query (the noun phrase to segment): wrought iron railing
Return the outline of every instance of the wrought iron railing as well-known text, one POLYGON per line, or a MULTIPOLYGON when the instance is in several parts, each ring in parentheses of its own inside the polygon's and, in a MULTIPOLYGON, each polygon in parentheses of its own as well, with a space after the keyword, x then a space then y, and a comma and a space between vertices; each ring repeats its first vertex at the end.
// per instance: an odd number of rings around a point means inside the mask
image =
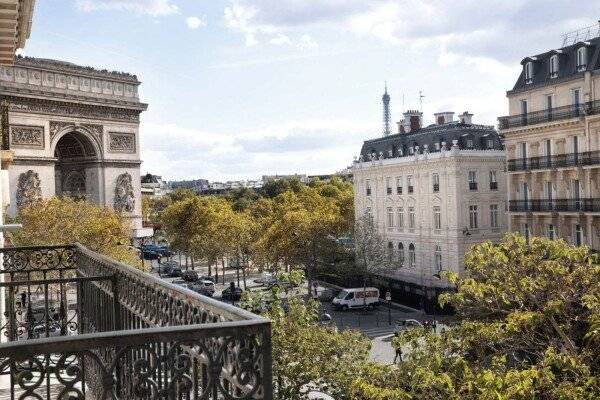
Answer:
POLYGON ((509 200, 509 211, 516 212, 600 212, 600 198, 582 198, 580 199, 551 199, 515 200, 509 200))
POLYGON ((543 110, 508 116, 499 117, 499 129, 505 129, 527 126, 561 120, 581 117, 587 114, 595 114, 600 112, 600 101, 591 101, 589 102, 565 106, 557 107, 547 110, 543 110))
POLYGON ((507 164, 508 172, 546 169, 596 165, 600 165, 600 151, 589 151, 588 152, 561 154, 556 155, 521 158, 508 160, 507 164))
POLYGON ((251 313, 200 295, 120 263, 78 245, 66 246, 14 248, 0 249, 5 264, 0 273, 6 278, 0 284, 4 309, 0 350, 0 371, 8 376, 9 386, 2 389, 0 380, 0 397, 15 399, 33 398, 48 399, 232 399, 272 399, 270 322, 251 313))

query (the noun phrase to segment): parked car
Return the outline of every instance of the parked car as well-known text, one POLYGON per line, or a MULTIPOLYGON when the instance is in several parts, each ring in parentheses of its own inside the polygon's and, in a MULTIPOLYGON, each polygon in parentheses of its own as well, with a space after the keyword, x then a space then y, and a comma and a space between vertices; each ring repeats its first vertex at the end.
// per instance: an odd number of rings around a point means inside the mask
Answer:
POLYGON ((153 244, 146 244, 142 246, 142 250, 145 252, 153 252, 158 254, 163 257, 168 257, 173 255, 174 253, 170 251, 169 247, 164 246, 160 246, 153 244))
POLYGON ((146 260, 157 260, 161 258, 161 255, 157 252, 152 251, 148 250, 143 250, 143 258, 146 260))
POLYGON ((61 329, 60 324, 55 322, 49 324, 47 331, 46 324, 42 324, 36 325, 33 329, 33 333, 32 338, 36 338, 53 337, 61 336, 61 329), (48 334, 45 333, 48 332, 48 334))
POLYGON ((199 280, 206 280, 210 281, 214 283, 215 282, 214 277, 206 275, 205 276, 201 276, 200 275, 199 280))
POLYGON ((199 280, 199 277, 197 272, 195 271, 184 271, 182 275, 183 280, 187 281, 188 282, 195 282, 199 280))
POLYGON ((277 278, 272 273, 264 272, 260 277, 254 280, 255 283, 257 283, 265 285, 272 285, 277 283, 277 278))
POLYGON ((344 311, 353 308, 364 308, 371 309, 379 304, 379 289, 372 287, 366 288, 354 288, 344 289, 338 293, 338 295, 332 300, 333 306, 344 311))
POLYGON ((328 288, 325 288, 319 293, 318 298, 321 301, 326 302, 330 302, 335 298, 336 294, 337 293, 333 290, 328 288))
POLYGON ((182 286, 187 288, 189 283, 182 279, 175 279, 177 280, 173 280, 171 283, 182 286))
POLYGON ((165 274, 169 277, 181 277, 183 273, 181 269, 178 267, 173 267, 175 268, 171 268, 168 274, 165 274))
POLYGON ((209 280, 199 280, 190 284, 189 283, 188 288, 200 294, 211 297, 214 295, 215 291, 215 287, 214 282, 213 282, 209 280))
POLYGON ((413 319, 406 319, 404 320, 399 320, 395 322, 395 326, 394 335, 397 335, 402 331, 408 330, 417 327, 422 327, 423 325, 420 321, 413 319))
POLYGON ((231 288, 233 287, 229 286, 222 291, 222 296, 221 296, 223 300, 234 301, 239 301, 243 292, 242 288, 237 287, 231 288))

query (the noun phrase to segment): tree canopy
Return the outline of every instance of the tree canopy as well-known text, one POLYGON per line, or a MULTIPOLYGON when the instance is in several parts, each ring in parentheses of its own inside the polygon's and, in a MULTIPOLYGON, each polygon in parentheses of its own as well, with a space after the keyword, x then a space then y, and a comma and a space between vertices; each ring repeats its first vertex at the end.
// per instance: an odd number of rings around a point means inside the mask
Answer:
POLYGON ((78 242, 92 250, 139 268, 139 259, 136 254, 128 249, 130 231, 131 227, 124 217, 120 215, 110 208, 96 205, 86 201, 75 201, 69 198, 55 198, 38 201, 20 209, 16 220, 24 225, 21 230, 9 233, 11 240, 18 245, 63 245, 78 242))
POLYGON ((476 245, 465 257, 467 275, 461 278, 447 273, 449 279, 456 284, 457 292, 443 295, 439 302, 452 305, 457 310, 458 324, 438 335, 422 329, 416 329, 402 334, 394 344, 408 350, 408 357, 397 369, 375 370, 353 383, 353 399, 410 399, 417 398, 440 399, 596 399, 600 397, 600 351, 598 347, 598 323, 600 316, 600 267, 597 255, 591 255, 586 247, 572 247, 561 241, 553 241, 543 238, 531 238, 529 245, 522 236, 510 234, 499 244, 484 243, 476 245))

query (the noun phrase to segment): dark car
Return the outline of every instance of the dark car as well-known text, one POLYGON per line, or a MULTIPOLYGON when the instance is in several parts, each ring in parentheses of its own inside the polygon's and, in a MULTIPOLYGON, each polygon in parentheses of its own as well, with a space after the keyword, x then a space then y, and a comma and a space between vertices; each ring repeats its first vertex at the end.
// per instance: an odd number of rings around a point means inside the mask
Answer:
POLYGON ((242 288, 237 287, 231 288, 233 287, 228 287, 222 291, 222 298, 223 300, 234 301, 239 301, 243 292, 242 288))
POLYGON ((158 253, 153 251, 147 250, 143 250, 143 258, 146 260, 157 260, 161 258, 161 254, 158 253))
POLYGON ((195 282, 199 280, 199 277, 196 271, 184 271, 182 275, 182 279, 188 282, 195 282))
POLYGON ((215 286, 213 282, 208 280, 199 280, 190 284, 189 283, 188 288, 196 292, 197 293, 210 297, 212 297, 215 291, 215 286))
POLYGON ((188 287, 188 282, 182 279, 175 279, 177 280, 173 280, 171 283, 185 287, 188 287))
POLYGON ((181 277, 182 275, 183 274, 181 269, 177 267, 173 267, 175 268, 171 268, 171 269, 167 276, 172 277, 181 277))
POLYGON ((214 284, 215 280, 214 277, 205 275, 206 276, 201 276, 200 275, 199 280, 208 281, 212 281, 214 284))
POLYGON ((142 250, 145 252, 151 252, 156 253, 163 257, 168 257, 174 255, 174 253, 170 251, 169 247, 164 246, 160 246, 153 244, 147 244, 142 246, 142 250))

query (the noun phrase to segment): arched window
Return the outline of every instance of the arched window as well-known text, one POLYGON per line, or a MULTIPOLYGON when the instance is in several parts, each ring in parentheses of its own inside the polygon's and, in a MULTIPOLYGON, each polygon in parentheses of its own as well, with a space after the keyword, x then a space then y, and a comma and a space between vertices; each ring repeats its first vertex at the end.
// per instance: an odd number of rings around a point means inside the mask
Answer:
POLYGON ((387 254, 388 260, 390 263, 390 265, 393 261, 393 254, 394 246, 392 242, 388 242, 387 249, 387 254))
POLYGON ((532 83, 533 81, 533 62, 530 61, 526 63, 524 68, 525 78, 525 83, 532 83))
POLYGON ((550 77, 555 79, 558 75, 559 66, 559 62, 558 55, 554 55, 550 57, 549 62, 549 69, 550 77))
POLYGON ((435 266, 438 272, 442 270, 442 253, 441 246, 436 244, 434 254, 435 262, 435 266))
POLYGON ((586 69, 587 65, 587 51, 586 47, 580 47, 577 51, 577 71, 582 71, 586 69))
POLYGON ((415 248, 414 244, 410 243, 408 249, 408 259, 409 267, 414 268, 416 264, 416 259, 415 248))
POLYGON ((404 265, 405 260, 404 247, 402 242, 399 242, 398 245, 398 259, 400 267, 403 267, 404 265))

